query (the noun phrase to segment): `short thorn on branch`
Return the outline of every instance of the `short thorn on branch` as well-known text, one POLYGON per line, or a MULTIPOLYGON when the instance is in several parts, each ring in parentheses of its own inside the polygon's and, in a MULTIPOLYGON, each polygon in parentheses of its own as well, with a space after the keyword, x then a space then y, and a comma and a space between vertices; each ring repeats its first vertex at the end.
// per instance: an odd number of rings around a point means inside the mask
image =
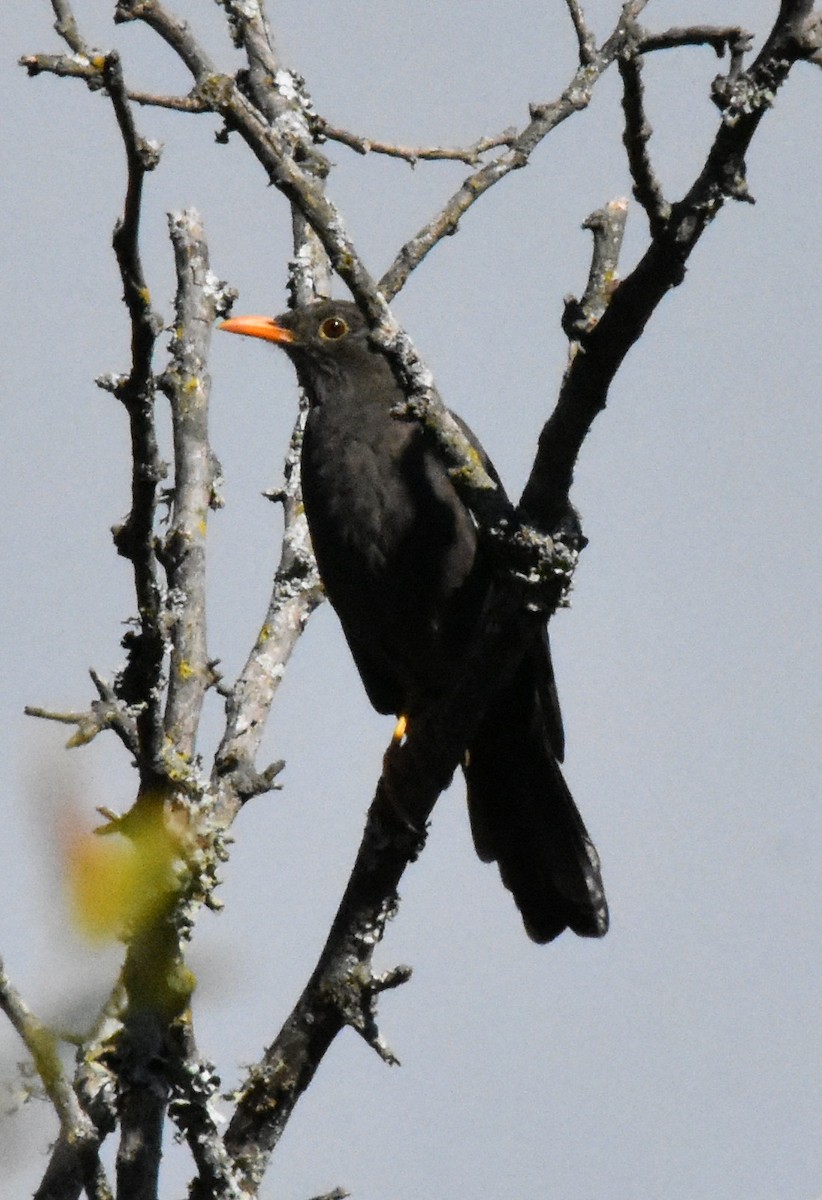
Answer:
POLYGON ((363 964, 352 973, 344 996, 339 996, 339 1012, 346 1024, 358 1033, 387 1065, 400 1065, 399 1060, 380 1034, 376 1019, 376 999, 380 993, 400 986, 410 979, 412 972, 410 966, 400 965, 380 975, 373 975, 367 965, 363 964))
POLYGON ((218 757, 215 766, 215 772, 218 778, 225 779, 229 778, 232 787, 243 804, 254 797, 276 790, 280 790, 281 785, 275 781, 286 765, 284 760, 277 760, 261 771, 257 770, 253 762, 231 752, 218 757))

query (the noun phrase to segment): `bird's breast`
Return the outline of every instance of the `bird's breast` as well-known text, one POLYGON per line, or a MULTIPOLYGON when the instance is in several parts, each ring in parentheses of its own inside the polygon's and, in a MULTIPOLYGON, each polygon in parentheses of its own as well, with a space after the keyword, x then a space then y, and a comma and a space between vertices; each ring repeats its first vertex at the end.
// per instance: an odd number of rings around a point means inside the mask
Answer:
POLYGON ((476 553, 475 528, 438 459, 427 447, 416 425, 394 420, 387 411, 373 411, 361 405, 348 411, 329 411, 325 406, 312 410, 307 421, 302 458, 304 502, 318 564, 329 597, 341 619, 355 653, 375 652, 391 663, 414 690, 431 690, 456 652, 455 634, 458 625, 460 641, 471 622, 473 604, 464 585, 472 574, 476 553))

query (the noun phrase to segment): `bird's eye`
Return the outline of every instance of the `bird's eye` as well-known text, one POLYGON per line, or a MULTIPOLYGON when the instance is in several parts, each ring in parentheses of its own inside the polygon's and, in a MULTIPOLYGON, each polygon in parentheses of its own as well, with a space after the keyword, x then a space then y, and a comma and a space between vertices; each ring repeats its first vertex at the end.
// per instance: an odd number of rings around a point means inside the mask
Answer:
POLYGON ((327 340, 339 340, 348 332, 349 328, 345 320, 339 317, 328 317, 321 325, 319 330, 321 337, 327 340))

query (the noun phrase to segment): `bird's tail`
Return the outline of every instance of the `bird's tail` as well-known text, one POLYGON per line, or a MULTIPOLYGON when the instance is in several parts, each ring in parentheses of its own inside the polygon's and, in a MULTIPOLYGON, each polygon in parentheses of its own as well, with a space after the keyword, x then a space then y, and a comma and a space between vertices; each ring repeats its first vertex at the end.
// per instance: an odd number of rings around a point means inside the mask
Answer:
POLYGON ((476 851, 483 861, 497 861, 503 883, 512 892, 530 938, 547 943, 568 927, 580 936, 601 937, 608 931, 608 912, 597 853, 563 777, 556 755, 558 712, 545 712, 545 689, 538 688, 536 680, 544 676, 538 655, 527 655, 512 682, 492 699, 464 763, 470 820, 476 851))

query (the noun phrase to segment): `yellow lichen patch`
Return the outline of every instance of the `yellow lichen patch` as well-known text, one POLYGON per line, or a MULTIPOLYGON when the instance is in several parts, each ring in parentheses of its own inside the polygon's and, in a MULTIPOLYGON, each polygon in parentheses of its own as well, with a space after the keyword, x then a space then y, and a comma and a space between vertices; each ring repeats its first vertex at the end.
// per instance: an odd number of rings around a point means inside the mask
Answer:
POLYGON ((177 666, 177 673, 180 678, 186 680, 194 677, 196 673, 195 670, 187 660, 180 660, 177 666))
POLYGON ((483 460, 479 453, 473 446, 469 446, 466 451, 468 462, 464 465, 450 468, 449 473, 450 477, 456 479, 462 478, 470 482, 474 473, 479 470, 484 468, 483 460))
POLYGON ((179 843, 166 821, 163 806, 159 804, 142 813, 132 812, 127 821, 128 836, 104 828, 101 832, 92 832, 73 825, 64 832, 65 875, 71 911, 76 927, 88 938, 95 941, 112 940, 136 933, 145 928, 179 889, 175 864, 180 860, 179 843))

